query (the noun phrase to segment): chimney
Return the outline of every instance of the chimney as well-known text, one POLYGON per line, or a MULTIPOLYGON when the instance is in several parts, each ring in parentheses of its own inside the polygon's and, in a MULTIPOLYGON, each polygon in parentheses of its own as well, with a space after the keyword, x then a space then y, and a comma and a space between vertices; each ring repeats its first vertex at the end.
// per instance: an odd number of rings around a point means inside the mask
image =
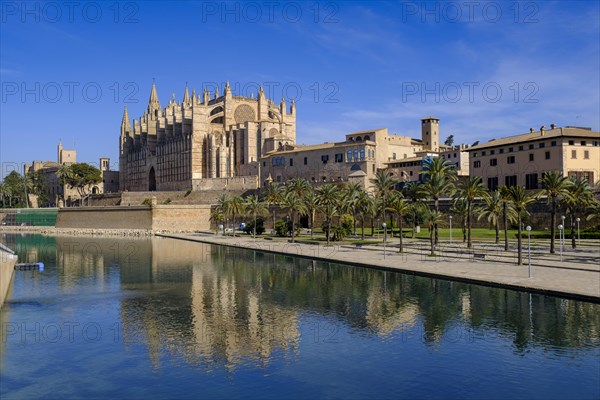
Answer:
POLYGON ((545 126, 543 124, 540 128, 540 129, 541 136, 545 136, 544 135, 545 126))
POLYGON ((553 130, 556 129, 557 125, 556 127, 556 124, 552 123, 551 125, 551 129, 553 130))
POLYGON ((534 128, 530 128, 530 133, 533 133, 534 132, 534 128))

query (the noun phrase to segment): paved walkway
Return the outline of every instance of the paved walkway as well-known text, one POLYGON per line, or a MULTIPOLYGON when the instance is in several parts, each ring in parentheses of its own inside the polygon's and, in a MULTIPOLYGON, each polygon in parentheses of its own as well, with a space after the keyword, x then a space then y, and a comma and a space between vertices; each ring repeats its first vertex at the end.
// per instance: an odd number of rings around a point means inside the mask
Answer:
MULTIPOLYGON (((540 266, 532 262, 530 279, 527 265, 518 266, 513 263, 502 262, 489 257, 484 260, 469 258, 460 258, 452 257, 452 252, 456 250, 451 248, 445 253, 442 247, 439 256, 429 257, 423 252, 398 254, 397 247, 388 248, 385 255, 382 247, 369 245, 358 248, 348 244, 334 244, 329 247, 317 244, 290 243, 286 240, 275 240, 253 239, 247 236, 236 237, 204 234, 158 234, 158 236, 272 252, 293 255, 334 262, 346 263, 366 267, 386 269, 434 277, 449 278, 475 283, 506 287, 521 290, 528 290, 589 301, 600 302, 600 267, 597 262, 593 262, 596 258, 585 257, 579 263, 575 253, 565 254, 564 261, 546 260, 540 266)), ((523 262, 527 263, 527 255, 525 251, 523 262)))

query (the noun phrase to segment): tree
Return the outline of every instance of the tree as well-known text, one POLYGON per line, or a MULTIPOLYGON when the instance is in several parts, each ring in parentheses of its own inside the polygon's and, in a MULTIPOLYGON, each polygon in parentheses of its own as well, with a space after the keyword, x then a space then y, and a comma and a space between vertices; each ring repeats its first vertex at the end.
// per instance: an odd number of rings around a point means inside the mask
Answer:
MULTIPOLYGON (((230 200, 228 194, 221 194, 217 200, 217 204, 214 210, 215 214, 213 219, 217 224, 217 220, 220 222, 226 222, 227 216, 229 213, 229 206, 230 200)), ((226 225, 227 224, 223 224, 223 235, 225 235, 226 225)))
POLYGON ((452 147, 454 143, 454 135, 449 135, 446 139, 444 143, 446 145, 452 147))
POLYGON ((468 205, 466 199, 462 198, 455 198, 452 206, 450 210, 454 214, 459 216, 460 220, 461 228, 463 236, 463 243, 466 243, 467 239, 467 225, 468 205))
POLYGON ((333 184, 324 184, 317 189, 317 193, 318 203, 321 210, 325 217, 326 235, 327 245, 329 245, 332 221, 333 216, 336 214, 338 208, 339 196, 339 190, 337 186, 333 184))
POLYGON ((245 204, 245 208, 248 213, 253 216, 253 237, 256 238, 257 216, 266 213, 268 211, 264 203, 260 201, 259 197, 255 195, 251 195, 246 198, 245 204))
POLYGON ((386 196, 388 196, 393 189, 397 182, 392 173, 386 169, 387 170, 378 170, 376 173, 375 178, 373 178, 369 181, 375 186, 375 189, 382 202, 381 207, 382 212, 383 216, 383 221, 386 222, 386 196))
POLYGON ((511 202, 517 214, 518 232, 518 265, 522 265, 522 216, 527 213, 527 206, 535 202, 536 199, 534 195, 526 192, 524 188, 520 186, 512 186, 508 188, 506 193, 508 198, 511 202))
POLYGON ((412 226, 412 237, 414 240, 416 232, 417 220, 418 215, 422 212, 423 204, 423 192, 421 188, 419 183, 415 182, 409 182, 403 187, 402 191, 405 197, 410 203, 410 208, 409 212, 411 216, 412 226))
POLYGON ((344 189, 342 194, 343 202, 349 209, 352 213, 353 219, 353 235, 356 235, 356 223, 357 209, 360 198, 360 194, 364 191, 359 183, 354 182, 346 185, 344 189))
POLYGON ((281 203, 282 207, 288 210, 288 215, 290 215, 292 223, 292 244, 295 240, 296 220, 296 215, 302 215, 306 214, 307 210, 306 204, 302 198, 293 190, 289 190, 283 197, 281 203))
POLYGON ((496 232, 495 243, 499 245, 500 239, 500 220, 504 213, 509 220, 515 220, 516 214, 511 205, 506 203, 504 200, 500 189, 498 189, 489 196, 484 199, 486 203, 478 217, 478 220, 483 218, 487 219, 488 223, 494 226, 496 232))
POLYGON ((401 193, 397 192, 391 192, 393 193, 389 202, 388 208, 393 214, 397 216, 398 224, 400 232, 399 233, 399 253, 403 252, 403 216, 407 213, 409 209, 409 205, 403 197, 401 193))
POLYGON ((558 205, 560 201, 570 194, 568 189, 571 183, 567 177, 563 176, 562 172, 558 171, 550 171, 545 173, 541 181, 542 189, 539 195, 543 195, 547 196, 547 202, 551 204, 551 234, 550 253, 555 253, 556 218, 558 205))
MULTIPOLYGON (((214 222, 215 224, 215 235, 218 231, 218 226, 219 224, 224 222, 225 219, 222 210, 218 207, 214 207, 211 211, 210 220, 214 222)), ((223 225, 223 235, 224 233, 225 228, 223 225)))
POLYGON ((489 196, 486 186, 483 185, 481 177, 471 177, 464 181, 458 194, 459 198, 465 199, 467 203, 467 247, 472 248, 471 232, 472 222, 471 224, 472 216, 472 211, 473 203, 476 198, 482 198, 486 201, 489 196))
POLYGON ((319 209, 319 205, 317 196, 315 192, 311 186, 311 190, 304 196, 304 200, 310 221, 310 225, 311 237, 313 237, 314 233, 314 223, 316 215, 317 210, 319 209))
POLYGON ((596 200, 594 200, 588 205, 587 214, 586 220, 589 221, 596 219, 600 220, 600 201, 596 200))
POLYGON ((365 218, 367 215, 371 215, 371 210, 373 207, 373 202, 371 197, 367 191, 361 190, 357 197, 356 202, 356 206, 361 218, 361 240, 365 239, 364 229, 365 231, 365 218))
MULTIPOLYGON (((508 251, 509 244, 508 239, 508 234, 509 212, 509 208, 511 207, 510 198, 508 191, 508 186, 502 186, 499 190, 502 201, 503 213, 502 215, 503 219, 504 241, 504 251, 508 251)), ((516 221, 516 214, 514 219, 511 220, 516 221)))
POLYGON ((282 198, 283 194, 283 186, 271 182, 265 187, 264 198, 268 205, 268 206, 273 208, 272 220, 273 224, 273 232, 275 229, 276 212, 274 206, 279 204, 282 198))
POLYGON ((575 229, 577 216, 589 205, 594 201, 594 193, 587 180, 585 179, 573 179, 568 187, 568 194, 564 199, 564 201, 567 206, 569 213, 571 228, 571 234, 572 248, 576 248, 576 240, 575 229))
POLYGON ((81 199, 82 204, 83 206, 83 200, 89 195, 93 185, 102 182, 102 174, 99 169, 86 163, 75 163, 73 164, 61 166, 58 171, 59 178, 62 185, 66 185, 74 189, 76 189, 81 199))
POLYGON ((430 255, 435 256, 436 244, 434 236, 435 227, 441 225, 445 222, 444 217, 442 213, 436 210, 428 210, 425 216, 425 224, 428 226, 430 235, 430 248, 431 250, 430 255))
MULTIPOLYGON (((439 213, 439 199, 444 196, 449 196, 455 191, 455 187, 450 178, 445 176, 441 173, 437 173, 430 176, 425 183, 421 184, 420 188, 424 197, 433 199, 434 203, 434 210, 439 213)), ((438 235, 438 228, 437 225, 434 229, 434 240, 438 243, 439 236, 438 235)))
POLYGON ((245 202, 241 196, 234 196, 230 198, 227 205, 225 215, 231 215, 232 219, 233 227, 232 233, 235 238, 235 233, 236 227, 235 229, 236 217, 238 215, 243 215, 245 212, 245 202))

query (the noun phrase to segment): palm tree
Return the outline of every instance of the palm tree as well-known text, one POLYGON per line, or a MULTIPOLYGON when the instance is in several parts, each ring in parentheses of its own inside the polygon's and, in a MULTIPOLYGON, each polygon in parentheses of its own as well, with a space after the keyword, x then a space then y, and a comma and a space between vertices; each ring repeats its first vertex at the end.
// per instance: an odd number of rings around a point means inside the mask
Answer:
POLYGON ((542 189, 539 195, 543 195, 547 196, 547 202, 552 204, 551 213, 551 236, 550 253, 555 253, 555 246, 556 222, 557 208, 560 201, 570 194, 569 193, 568 189, 571 184, 570 180, 559 171, 550 171, 545 173, 541 181, 542 189))
POLYGON ((452 206, 450 212, 454 214, 459 216, 460 220, 461 228, 463 236, 463 243, 467 243, 467 225, 468 205, 466 199, 462 198, 455 198, 452 206))
POLYGON ((275 229, 276 211, 274 206, 279 204, 282 198, 283 194, 283 187, 280 185, 272 182, 266 185, 264 195, 263 195, 266 202, 269 207, 272 207, 273 212, 272 216, 273 230, 275 229))
POLYGON ((303 215, 307 213, 307 208, 303 198, 297 195, 295 191, 289 189, 282 199, 281 204, 282 207, 288 210, 288 215, 290 215, 292 223, 292 244, 295 240, 295 227, 296 215, 303 215))
MULTIPOLYGON (((451 178, 448 178, 440 174, 434 174, 429 177, 426 182, 420 185, 421 192, 424 197, 433 199, 434 203, 434 210, 439 213, 439 199, 444 196, 451 196, 455 190, 455 186, 452 182, 451 178)), ((438 232, 438 226, 434 227, 436 245, 438 242, 439 237, 438 232)))
POLYGON ((514 220, 516 216, 515 212, 511 205, 504 201, 501 190, 501 188, 491 193, 491 195, 484 199, 486 204, 479 214, 478 220, 483 218, 487 219, 488 223, 494 226, 496 232, 495 243, 499 245, 500 239, 500 220, 503 215, 505 215, 507 219, 514 220))
POLYGON ((304 197, 304 201, 307 211, 308 216, 309 215, 310 223, 311 239, 314 234, 314 224, 316 213, 319 207, 318 199, 316 194, 312 187, 311 187, 304 197))
POLYGON ((388 208, 392 213, 396 215, 398 219, 399 233, 399 253, 403 252, 403 216, 407 213, 409 209, 409 205, 403 197, 401 193, 397 192, 393 192, 389 202, 388 208))
POLYGON ((535 202, 536 198, 533 194, 527 193, 523 187, 519 186, 512 186, 507 189, 507 196, 512 204, 517 214, 518 232, 518 265, 522 264, 522 215, 527 213, 527 206, 535 202))
POLYGON ((569 212, 571 227, 571 234, 572 248, 576 249, 576 238, 575 233, 576 217, 589 205, 594 201, 594 193, 587 180, 585 179, 573 179, 568 188, 568 195, 564 197, 564 201, 566 204, 569 212))
POLYGON ((431 256, 435 256, 436 244, 434 236, 435 227, 440 225, 445 222, 444 215, 440 212, 436 210, 428 210, 425 216, 425 224, 428 226, 430 235, 431 256))
POLYGON ((236 215, 243 215, 245 212, 245 203, 241 196, 234 196, 229 199, 226 209, 227 211, 224 215, 231 215, 232 219, 233 227, 233 235, 235 238, 235 229, 236 215))
MULTIPOLYGON (((214 211, 215 213, 215 217, 213 220, 221 219, 221 222, 225 222, 228 214, 229 214, 229 209, 230 197, 226 194, 222 194, 218 197, 216 206, 214 211)), ((225 231, 226 227, 223 223, 223 235, 225 235, 225 231)))
POLYGON ((471 177, 464 181, 457 196, 466 200, 467 204, 467 247, 472 248, 471 231, 472 224, 471 222, 473 203, 476 198, 483 198, 485 201, 489 196, 487 188, 482 182, 482 177, 471 177))
MULTIPOLYGON (((509 211, 510 208, 514 211, 510 202, 510 197, 508 193, 508 186, 502 186, 499 190, 501 195, 503 211, 502 217, 503 219, 504 241, 504 250, 508 251, 509 246, 508 235, 509 211)), ((511 221, 515 221, 517 216, 513 216, 515 217, 511 221)))
POLYGON ((288 193, 290 191, 295 193, 297 196, 302 197, 311 190, 311 187, 307 180, 303 178, 293 178, 285 184, 285 189, 288 193))
POLYGON ((253 229, 253 237, 256 238, 257 215, 262 215, 268 211, 264 203, 260 200, 258 196, 254 195, 246 197, 245 207, 246 211, 253 216, 253 222, 254 220, 253 229))
POLYGON ((596 200, 593 200, 588 206, 588 214, 586 218, 587 221, 590 221, 596 219, 600 220, 600 201, 596 200))
MULTIPOLYGON (((225 219, 223 213, 218 207, 214 207, 211 211, 210 220, 214 222, 215 224, 215 233, 216 235, 218 231, 218 227, 219 223, 223 223, 225 219)), ((225 228, 223 225, 223 235, 224 233, 225 228)))
POLYGON ((326 229, 326 235, 327 245, 329 245, 330 236, 332 219, 336 212, 337 212, 339 200, 339 190, 337 186, 333 184, 326 184, 321 186, 317 190, 317 195, 319 206, 325 217, 326 229))
POLYGON ((356 206, 359 211, 361 218, 361 240, 365 239, 364 229, 365 231, 365 217, 371 214, 372 203, 372 199, 368 192, 361 190, 357 197, 357 201, 356 206))
POLYGON ((356 229, 357 205, 358 207, 360 193, 363 192, 362 186, 359 183, 355 182, 354 183, 350 183, 344 188, 342 196, 344 204, 348 206, 349 210, 352 212, 353 220, 353 235, 356 235, 356 229))
POLYGON ((410 208, 409 212, 411 216, 412 222, 412 238, 414 239, 416 234, 417 216, 419 212, 422 207, 423 193, 418 182, 409 182, 403 187, 402 191, 405 197, 410 203, 410 208))
POLYGON ((393 189, 397 182, 392 173, 388 170, 380 170, 382 169, 376 171, 375 178, 370 179, 370 181, 375 187, 376 192, 382 201, 381 209, 383 214, 383 221, 386 222, 386 196, 388 196, 393 189))
POLYGON ((440 157, 431 157, 425 160, 423 170, 423 175, 430 177, 437 175, 442 176, 446 178, 451 181, 457 180, 457 175, 456 166, 448 160, 440 157))

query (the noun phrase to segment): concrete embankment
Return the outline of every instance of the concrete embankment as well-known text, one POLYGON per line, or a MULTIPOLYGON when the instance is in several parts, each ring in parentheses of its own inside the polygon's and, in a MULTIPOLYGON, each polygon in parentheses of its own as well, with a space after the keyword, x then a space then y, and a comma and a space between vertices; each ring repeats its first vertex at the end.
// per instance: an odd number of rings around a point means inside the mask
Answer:
POLYGON ((14 267, 17 261, 17 256, 11 253, 0 248, 0 307, 2 306, 6 298, 11 287, 14 273, 14 267))
POLYGON ((254 239, 246 237, 214 236, 195 234, 156 234, 165 237, 235 247, 307 258, 321 261, 340 263, 362 267, 381 269, 430 277, 446 279, 534 292, 600 303, 600 269, 588 270, 579 268, 577 262, 565 262, 561 268, 532 265, 530 278, 528 266, 495 262, 468 260, 458 260, 454 258, 433 257, 389 251, 384 255, 383 248, 373 249, 353 249, 346 246, 326 246, 313 244, 289 243, 285 241, 254 239))

